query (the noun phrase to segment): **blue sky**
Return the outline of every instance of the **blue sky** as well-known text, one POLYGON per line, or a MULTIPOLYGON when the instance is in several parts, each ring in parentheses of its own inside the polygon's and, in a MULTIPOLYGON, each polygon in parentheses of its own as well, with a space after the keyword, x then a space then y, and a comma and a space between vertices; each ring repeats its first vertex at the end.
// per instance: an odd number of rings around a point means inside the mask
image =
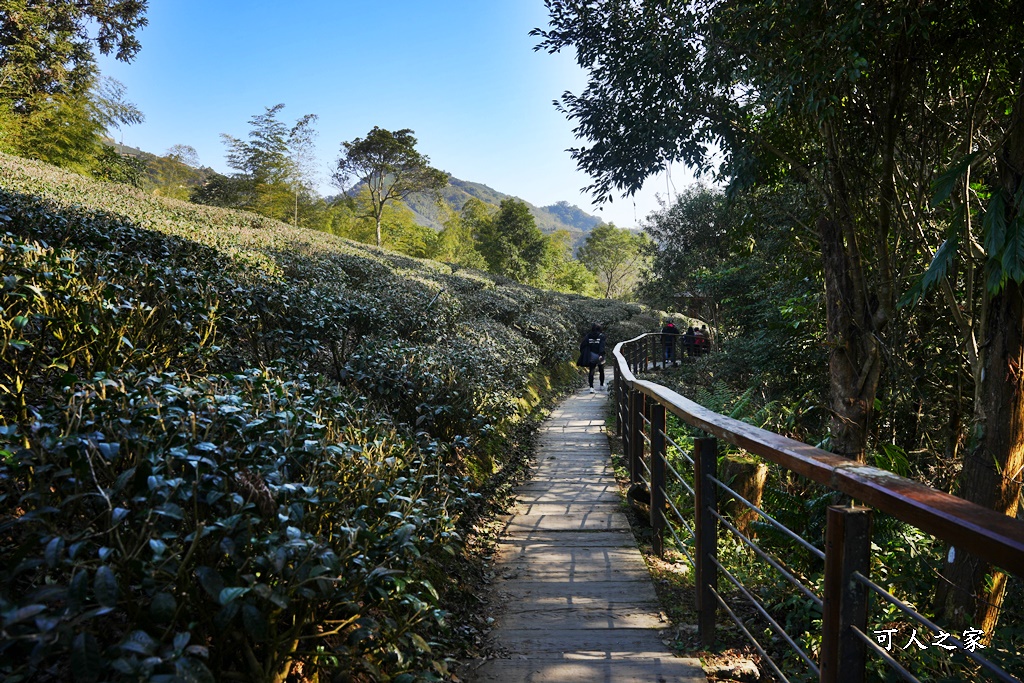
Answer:
POLYGON ((547 15, 542 0, 390 0, 386 2, 333 0, 149 0, 148 25, 140 34, 142 49, 134 62, 126 65, 107 58, 100 61, 101 72, 126 84, 128 99, 144 111, 146 122, 121 131, 123 142, 160 155, 175 143, 194 146, 202 164, 227 173, 220 133, 246 137, 249 119, 271 105, 285 103, 281 119, 290 124, 306 113, 318 114, 318 152, 326 194, 333 191, 326 181, 329 166, 337 159, 341 142, 364 136, 374 125, 393 130, 411 128, 433 165, 465 180, 478 182, 541 206, 564 199, 621 227, 633 227, 658 206, 656 195, 683 189, 690 181, 685 169, 677 166, 670 181, 664 173, 652 178, 635 198, 617 199, 599 211, 581 190, 590 180, 577 170, 566 149, 577 144, 570 123, 551 104, 563 91, 581 92, 586 80, 570 54, 556 55, 534 52, 530 29, 546 25, 547 15))

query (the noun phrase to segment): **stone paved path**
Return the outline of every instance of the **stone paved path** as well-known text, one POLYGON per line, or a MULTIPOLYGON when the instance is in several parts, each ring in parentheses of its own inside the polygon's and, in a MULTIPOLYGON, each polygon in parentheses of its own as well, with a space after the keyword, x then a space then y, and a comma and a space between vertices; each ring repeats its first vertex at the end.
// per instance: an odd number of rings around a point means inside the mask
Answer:
POLYGON ((660 611, 651 579, 619 503, 604 426, 607 394, 583 389, 565 400, 541 428, 535 477, 519 489, 518 505, 501 546, 496 590, 501 602, 493 637, 498 645, 508 651, 508 658, 490 660, 477 670, 474 680, 480 683, 605 681, 609 683, 672 682, 698 683, 707 680, 696 659, 673 658, 657 633, 668 625, 660 611))

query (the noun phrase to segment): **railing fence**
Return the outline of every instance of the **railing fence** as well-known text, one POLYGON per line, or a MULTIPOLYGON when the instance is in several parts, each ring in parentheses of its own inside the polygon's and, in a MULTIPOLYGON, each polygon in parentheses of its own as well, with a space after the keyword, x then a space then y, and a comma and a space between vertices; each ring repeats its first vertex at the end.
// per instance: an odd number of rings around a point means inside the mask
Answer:
POLYGON ((872 637, 868 625, 871 596, 893 605, 916 624, 944 637, 940 642, 959 649, 991 680, 1021 682, 981 654, 981 649, 952 636, 870 578, 872 530, 877 509, 1018 576, 1024 575, 1024 523, 882 470, 857 463, 705 409, 661 385, 638 379, 636 375, 680 361, 664 338, 677 335, 648 334, 617 345, 613 351, 616 432, 622 439, 632 487, 646 488, 655 552, 663 554, 667 534, 694 567, 697 626, 702 645, 714 646, 719 609, 746 635, 779 680, 790 681, 786 674, 737 612, 741 607, 720 593, 719 578, 768 624, 772 638, 784 642, 805 665, 808 673, 823 682, 864 682, 869 652, 883 659, 897 676, 909 681, 919 680, 872 637), (721 481, 718 470, 719 438, 845 496, 851 503, 827 508, 824 548, 819 549, 721 481), (795 588, 807 603, 821 610, 820 646, 816 655, 800 644, 741 580, 720 561, 718 545, 720 531, 727 531, 795 588), (765 551, 750 534, 743 533, 718 509, 720 492, 756 514, 760 521, 824 564, 820 596, 778 558, 765 551), (669 417, 701 430, 709 436, 695 439, 691 456, 670 436, 669 417), (668 456, 669 446, 689 471, 680 472, 668 456), (692 516, 680 511, 682 497, 693 501, 692 516))

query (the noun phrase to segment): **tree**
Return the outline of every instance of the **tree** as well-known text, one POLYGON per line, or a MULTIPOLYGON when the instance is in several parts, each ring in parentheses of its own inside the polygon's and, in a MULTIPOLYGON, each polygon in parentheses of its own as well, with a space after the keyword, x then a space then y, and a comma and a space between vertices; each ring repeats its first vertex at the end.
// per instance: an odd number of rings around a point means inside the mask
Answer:
POLYGON ((147 179, 145 185, 146 189, 154 194, 188 201, 193 189, 202 185, 206 180, 206 171, 199 168, 199 159, 196 150, 188 145, 177 144, 169 148, 163 156, 147 157, 147 179))
POLYGON ((567 230, 558 230, 546 236, 544 254, 541 260, 540 275, 533 284, 538 287, 563 292, 592 296, 599 292, 598 284, 593 273, 582 263, 572 256, 572 236, 567 230))
MULTIPOLYGON (((807 224, 806 189, 795 183, 766 184, 726 196, 722 191, 698 185, 683 192, 671 203, 645 218, 644 231, 656 242, 652 264, 639 290, 640 299, 655 308, 680 313, 709 322, 715 330, 715 346, 728 352, 720 355, 715 379, 754 389, 768 401, 793 406, 819 401, 827 393, 827 379, 820 371, 827 363, 824 341, 824 316, 817 242, 807 224)), ((817 432, 824 424, 804 416, 786 422, 784 433, 797 439, 817 432)))
POLYGON ((686 189, 672 204, 646 217, 643 228, 655 244, 653 263, 641 287, 642 297, 653 305, 666 310, 680 310, 692 317, 714 322, 719 309, 717 297, 711 290, 709 275, 720 268, 730 259, 730 248, 726 239, 731 227, 724 194, 699 185, 686 189))
POLYGON ((616 228, 613 224, 599 224, 588 234, 584 243, 579 250, 579 259, 589 269, 594 272, 606 298, 623 298, 629 296, 647 268, 650 241, 644 234, 637 234, 625 229, 616 228))
POLYGON ((539 273, 545 250, 545 237, 536 225, 535 219, 524 202, 514 198, 507 198, 501 201, 499 210, 492 219, 481 224, 478 234, 480 245, 480 251, 486 261, 491 272, 525 283, 533 281, 539 273))
MULTIPOLYGON (((477 241, 474 221, 468 218, 466 213, 453 211, 446 203, 441 203, 440 208, 442 215, 443 228, 438 234, 436 259, 441 261, 475 269, 486 270, 487 266, 486 262, 476 247, 477 241)), ((473 201, 480 202, 472 198, 467 204, 473 201)))
POLYGON ((411 129, 403 129, 393 133, 375 126, 366 137, 342 143, 342 156, 338 159, 332 179, 341 190, 346 190, 353 179, 365 184, 370 194, 370 214, 375 221, 377 247, 383 246, 382 219, 385 206, 391 202, 403 200, 413 192, 438 193, 448 182, 447 174, 429 165, 429 158, 415 150, 416 140, 411 129))
POLYGON ((83 93, 58 93, 40 97, 33 107, 21 113, 15 113, 15 104, 8 102, 3 107, 5 114, 0 120, 3 127, 3 146, 11 153, 39 160, 77 172, 113 181, 139 185, 142 178, 143 166, 140 161, 117 152, 107 141, 114 130, 144 121, 144 116, 136 106, 124 98, 125 88, 120 82, 110 78, 90 79, 90 87, 83 93))
POLYGON ((135 125, 144 122, 145 117, 135 104, 125 100, 126 87, 119 81, 108 77, 100 77, 91 91, 94 105, 95 117, 102 128, 109 134, 116 130, 120 131, 123 125, 135 125))
POLYGON ((0 0, 0 97, 12 102, 17 113, 26 114, 43 105, 51 95, 82 96, 90 89, 95 73, 94 45, 104 56, 113 53, 119 61, 131 62, 141 46, 134 34, 148 23, 144 15, 147 8, 147 0, 49 0, 45 2, 22 0, 0 0))
POLYGON ((96 160, 102 152, 102 127, 95 116, 91 100, 85 95, 53 95, 30 112, 16 118, 17 155, 35 159, 86 175, 90 174, 96 169, 96 160))
POLYGON ((250 131, 247 141, 222 133, 222 138, 228 149, 227 164, 238 172, 231 179, 237 186, 233 192, 221 193, 237 202, 234 206, 284 221, 291 219, 297 226, 300 209, 300 200, 305 196, 308 202, 317 200, 313 185, 314 175, 312 168, 312 145, 316 135, 313 125, 317 119, 316 115, 306 114, 290 127, 277 118, 285 104, 265 108, 265 113, 250 118, 250 131))

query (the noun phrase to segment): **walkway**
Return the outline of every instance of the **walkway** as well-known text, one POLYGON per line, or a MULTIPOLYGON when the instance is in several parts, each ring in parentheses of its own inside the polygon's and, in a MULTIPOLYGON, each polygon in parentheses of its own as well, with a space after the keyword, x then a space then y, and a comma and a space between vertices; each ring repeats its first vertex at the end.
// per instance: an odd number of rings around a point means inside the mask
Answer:
POLYGON ((496 590, 501 604, 493 637, 509 658, 491 660, 478 670, 475 680, 480 683, 604 681, 610 683, 703 682, 706 678, 696 659, 673 658, 657 632, 668 625, 660 611, 650 576, 622 511, 604 428, 606 393, 589 394, 585 388, 564 401, 541 428, 536 472, 532 480, 519 489, 519 503, 502 542, 496 590))

